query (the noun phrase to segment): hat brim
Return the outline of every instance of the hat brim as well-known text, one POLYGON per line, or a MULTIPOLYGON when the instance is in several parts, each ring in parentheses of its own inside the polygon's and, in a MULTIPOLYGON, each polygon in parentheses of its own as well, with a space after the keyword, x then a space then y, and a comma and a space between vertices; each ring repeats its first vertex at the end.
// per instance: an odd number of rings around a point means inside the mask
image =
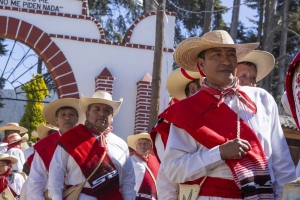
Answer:
POLYGON ((131 135, 127 137, 128 146, 136 151, 136 141, 143 138, 146 139, 150 139, 148 140, 152 141, 150 135, 151 134, 145 133, 139 133, 141 134, 131 135))
POLYGON ((26 133, 28 130, 26 128, 19 126, 4 126, 0 127, 0 133, 4 133, 5 130, 19 130, 20 132, 20 134, 26 133))
POLYGON ((114 101, 105 99, 97 98, 91 98, 85 97, 85 96, 81 94, 80 98, 79 105, 81 112, 86 113, 88 106, 88 105, 93 104, 99 103, 108 105, 112 107, 113 109, 113 116, 116 116, 119 110, 122 103, 122 100, 118 101, 114 101))
POLYGON ((27 142, 29 139, 29 135, 27 133, 25 134, 21 137, 22 143, 27 142))
POLYGON ((48 136, 48 132, 51 130, 58 130, 58 128, 56 127, 50 127, 50 124, 49 126, 42 124, 43 125, 39 125, 37 129, 38 133, 37 131, 37 137, 40 139, 42 139, 48 136))
POLYGON ((31 136, 35 137, 33 138, 38 138, 38 133, 35 131, 34 130, 31 134, 31 136))
POLYGON ((198 54, 204 50, 210 49, 213 48, 218 48, 227 47, 236 49, 236 52, 237 60, 241 59, 256 48, 259 44, 260 43, 256 43, 234 44, 225 44, 215 43, 204 39, 199 37, 191 37, 179 43, 176 49, 174 54, 174 58, 177 64, 184 69, 185 69, 189 71, 199 71, 197 66, 198 54))
POLYGON ((12 155, 4 154, 0 154, 0 161, 7 160, 11 161, 13 165, 14 164, 18 162, 18 161, 17 157, 16 157, 12 155))
MULTIPOLYGON (((180 68, 171 72, 171 73, 168 77, 166 83, 166 87, 170 95, 175 98, 179 100, 185 99, 186 98, 185 89, 188 83, 194 80, 192 80, 188 78, 183 75, 180 68)), ((200 74, 198 70, 198 72, 194 72, 186 71, 187 74, 191 77, 195 79, 200 79, 199 82, 201 86, 203 79, 203 78, 200 74)))
POLYGON ((78 124, 80 123, 84 123, 85 117, 84 113, 81 113, 81 111, 79 108, 79 100, 74 98, 62 98, 49 103, 45 106, 42 112, 44 119, 50 124, 54 126, 57 126, 56 121, 56 116, 55 118, 56 112, 57 110, 62 107, 71 107, 77 110, 79 116, 77 125, 78 124))
POLYGON ((274 67, 275 63, 275 59, 273 55, 268 52, 264 51, 254 50, 248 54, 244 57, 241 59, 237 61, 240 62, 251 62, 255 64, 257 69, 257 73, 256 82, 258 82, 261 80, 271 72, 274 67))

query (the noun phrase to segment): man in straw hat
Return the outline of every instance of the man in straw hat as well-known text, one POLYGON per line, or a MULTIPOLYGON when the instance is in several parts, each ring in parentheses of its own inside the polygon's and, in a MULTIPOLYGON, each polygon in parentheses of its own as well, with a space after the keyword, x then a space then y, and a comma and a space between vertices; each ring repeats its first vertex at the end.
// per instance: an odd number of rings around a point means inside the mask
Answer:
POLYGON ((44 192, 49 188, 47 183, 48 179, 49 167, 51 160, 57 145, 56 144, 57 140, 67 131, 75 127, 78 122, 83 120, 79 119, 84 115, 80 113, 79 106, 79 100, 74 98, 62 98, 49 103, 44 108, 42 113, 44 118, 50 124, 46 125, 40 125, 37 129, 38 135, 41 140, 34 145, 35 154, 33 154, 33 157, 29 157, 27 164, 30 168, 30 173, 28 179, 28 184, 26 194, 28 200, 45 199, 44 192), (58 125, 58 129, 53 126, 58 125))
MULTIPOLYGON (((170 73, 167 79, 166 83, 166 87, 169 93, 177 102, 190 96, 194 94, 199 91, 203 78, 199 72, 194 72, 185 70, 181 68, 178 68, 170 73)), ((159 162, 163 160, 164 152, 169 132, 170 124, 158 116, 159 120, 155 126, 151 131, 150 134, 152 141, 156 141, 153 144, 153 150, 159 162)), ((157 179, 157 189, 158 199, 172 199, 172 198, 176 199, 178 195, 176 191, 178 191, 178 184, 171 182, 166 176, 161 166, 158 173, 159 175, 157 179)))
POLYGON ((7 139, 8 139, 8 148, 6 154, 16 156, 18 160, 18 162, 12 165, 12 169, 18 172, 22 172, 24 163, 25 163, 25 159, 23 151, 21 149, 21 143, 24 142, 24 138, 23 138, 17 133, 12 133, 14 134, 10 134, 7 139))
POLYGON ((181 183, 179 188, 185 188, 186 193, 180 192, 180 199, 192 195, 194 199, 208 198, 213 199, 239 199, 243 198, 260 199, 279 199, 284 183, 295 179, 295 169, 279 122, 277 106, 272 96, 263 89, 252 87, 240 87, 235 75, 237 62, 254 49, 259 44, 235 44, 230 36, 226 31, 216 30, 204 34, 202 38, 195 37, 184 40, 177 46, 174 57, 178 65, 183 68, 192 71, 201 70, 206 76, 199 92, 192 96, 181 101, 166 109, 160 116, 171 124, 169 135, 162 164, 165 173, 168 179, 175 183, 181 183), (199 193, 198 185, 202 185, 199 193), (191 187, 196 189, 191 191, 191 187))
MULTIPOLYGON (((9 123, 8 123, 4 126, 0 127, 0 133, 4 133, 5 134, 2 142, 0 146, 0 153, 5 153, 7 150, 7 140, 8 136, 14 133, 22 134, 27 132, 28 130, 25 128, 21 126, 19 126, 19 124, 15 122, 11 122, 9 123)), ((26 135, 25 134, 24 137, 24 141, 26 137, 26 135)))
POLYGON ((249 86, 256 87, 256 83, 263 79, 266 76, 271 72, 274 67, 275 61, 275 59, 273 55, 268 52, 264 51, 256 50, 254 50, 248 54, 240 60, 238 61, 237 65, 237 69, 236 76, 237 76, 239 80, 239 84, 242 86, 249 86))
POLYGON ((135 150, 135 154, 130 157, 134 168, 135 176, 135 190, 137 195, 136 200, 153 199, 151 200, 158 199, 157 195, 157 191, 156 180, 159 167, 159 163, 155 156, 151 155, 150 152, 152 148, 152 142, 149 133, 141 133, 137 134, 128 136, 127 140, 128 142, 128 146, 135 150))
POLYGON ((117 101, 113 101, 110 93, 102 91, 96 91, 91 98, 81 95, 79 104, 81 111, 86 113, 86 120, 84 125, 80 124, 67 132, 58 140, 58 144, 50 165, 49 178, 49 197, 55 200, 62 199, 62 191, 65 183, 67 188, 87 181, 80 193, 79 199, 98 199, 131 200, 135 199, 134 182, 135 177, 133 167, 129 155, 128 147, 124 140, 112 133, 112 128, 111 124, 113 119, 117 114, 121 106, 122 100, 117 101))

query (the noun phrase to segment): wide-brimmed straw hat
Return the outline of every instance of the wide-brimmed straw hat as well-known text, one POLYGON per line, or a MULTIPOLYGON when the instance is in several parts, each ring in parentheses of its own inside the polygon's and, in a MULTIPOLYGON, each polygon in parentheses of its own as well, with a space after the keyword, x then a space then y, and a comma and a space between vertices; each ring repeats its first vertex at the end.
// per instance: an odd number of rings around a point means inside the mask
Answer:
POLYGON ((137 140, 145 138, 143 139, 149 139, 151 142, 150 134, 146 133, 138 133, 140 134, 131 135, 127 137, 128 146, 136 151, 136 144, 137 140))
POLYGON ((96 91, 91 98, 85 97, 85 96, 81 94, 79 104, 81 111, 85 113, 88 107, 88 105, 98 103, 105 104, 111 106, 113 109, 113 116, 116 116, 119 110, 123 100, 121 97, 119 101, 114 101, 112 100, 112 96, 110 93, 103 91, 96 91))
POLYGON ((9 122, 11 123, 8 123, 4 126, 0 127, 0 133, 4 133, 5 130, 19 130, 20 132, 20 134, 25 133, 28 131, 27 129, 21 126, 18 125, 20 124, 13 122, 9 122))
POLYGON ((42 124, 37 127, 37 131, 35 131, 31 134, 36 138, 39 137, 37 138, 42 139, 48 136, 48 132, 51 130, 58 130, 58 127, 52 126, 51 124, 45 125, 46 124, 42 124), (34 132, 34 136, 33 134, 34 132))
POLYGON ((238 63, 243 62, 250 62, 255 64, 257 69, 257 73, 256 82, 260 81, 262 79, 269 74, 274 67, 275 63, 275 59, 273 55, 271 53, 264 51, 256 50, 254 50, 248 54, 244 57, 242 59, 238 60, 238 63))
POLYGON ((83 123, 85 119, 85 116, 83 112, 82 114, 79 108, 79 100, 74 98, 62 98, 57 100, 56 100, 47 104, 44 108, 42 112, 44 119, 50 124, 54 126, 56 125, 56 112, 59 108, 64 107, 71 107, 77 110, 77 112, 79 116, 78 120, 78 124, 81 123, 83 123))
POLYGON ((15 143, 19 141, 22 141, 23 143, 22 138, 18 133, 14 133, 10 135, 9 135, 7 139, 8 141, 8 145, 15 143))
POLYGON ((237 60, 240 60, 259 45, 259 43, 255 43, 235 44, 233 40, 230 35, 226 31, 222 30, 215 30, 210 32, 205 33, 202 37, 193 37, 186 39, 179 43, 176 49, 174 54, 174 58, 177 64, 181 67, 187 70, 192 71, 199 71, 197 66, 198 54, 202 51, 208 49, 215 48, 228 47, 236 49, 237 60))
POLYGON ((8 160, 12 162, 12 164, 14 164, 18 162, 18 161, 17 157, 13 156, 14 155, 4 154, 0 154, 0 161, 4 160, 8 160))
POLYGON ((186 98, 185 89, 188 83, 194 80, 199 79, 200 84, 202 83, 203 79, 199 72, 193 72, 185 70, 181 68, 179 68, 171 72, 167 79, 166 83, 166 87, 170 95, 175 98, 179 100, 185 99, 186 98))

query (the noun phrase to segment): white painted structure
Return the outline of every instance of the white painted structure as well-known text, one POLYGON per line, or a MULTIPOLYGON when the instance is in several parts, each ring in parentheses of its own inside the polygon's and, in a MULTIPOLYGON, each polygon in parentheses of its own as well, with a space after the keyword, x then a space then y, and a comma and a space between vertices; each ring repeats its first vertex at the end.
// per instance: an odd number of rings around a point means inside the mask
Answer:
MULTIPOLYGON (((154 55, 156 13, 149 13, 143 16, 133 24, 125 38, 126 42, 121 44, 110 42, 105 40, 103 31, 99 23, 96 20, 85 16, 86 1, 74 0, 35 0, 40 2, 41 6, 33 5, 28 9, 24 3, 29 2, 33 3, 34 0, 28 1, 20 0, 18 4, 11 0, 7 5, 5 0, 0 0, 0 37, 14 38, 32 47, 42 57, 49 71, 53 72, 53 77, 59 90, 59 94, 60 98, 74 97, 78 98, 80 93, 88 97, 95 93, 95 78, 102 72, 104 68, 107 68, 115 79, 113 83, 113 99, 118 101, 121 96, 124 100, 119 113, 114 119, 113 125, 115 133, 125 140, 128 135, 134 134, 134 125, 136 105, 137 86, 137 82, 141 80, 147 72, 152 74, 154 55), (51 56, 47 56, 47 52, 54 43, 67 60, 54 64, 59 51, 51 56), (29 41, 34 28, 40 29, 43 33, 36 37, 34 42, 29 41), (43 9, 43 5, 48 5, 58 6, 58 11, 54 12, 43 9), (64 81, 73 73, 76 81, 64 81), (32 26, 25 32, 23 26, 25 23, 32 26), (68 63, 71 69, 64 72, 65 64, 68 63), (47 35, 50 39, 48 44, 43 44, 47 35), (66 90, 71 86, 75 87, 71 90, 66 90), (10 3, 14 2, 14 6, 10 3), (22 38, 21 34, 25 34, 22 38)), ((165 24, 165 49, 163 57, 161 99, 160 109, 161 111, 167 107, 169 96, 165 86, 167 76, 172 71, 175 18, 174 13, 167 13, 165 24)))

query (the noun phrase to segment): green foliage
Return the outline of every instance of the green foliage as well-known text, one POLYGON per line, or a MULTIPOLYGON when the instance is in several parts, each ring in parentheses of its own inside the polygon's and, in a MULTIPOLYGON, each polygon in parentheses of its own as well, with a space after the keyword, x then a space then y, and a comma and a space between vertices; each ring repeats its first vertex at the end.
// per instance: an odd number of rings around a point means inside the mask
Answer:
POLYGON ((25 92, 26 92, 27 103, 25 106, 25 112, 20 122, 20 125, 27 128, 30 135, 31 137, 31 131, 36 130, 37 126, 43 123, 46 123, 42 115, 42 111, 44 106, 43 102, 46 96, 50 94, 45 83, 42 75, 38 74, 32 78, 27 84, 21 87, 21 89, 25 92))

